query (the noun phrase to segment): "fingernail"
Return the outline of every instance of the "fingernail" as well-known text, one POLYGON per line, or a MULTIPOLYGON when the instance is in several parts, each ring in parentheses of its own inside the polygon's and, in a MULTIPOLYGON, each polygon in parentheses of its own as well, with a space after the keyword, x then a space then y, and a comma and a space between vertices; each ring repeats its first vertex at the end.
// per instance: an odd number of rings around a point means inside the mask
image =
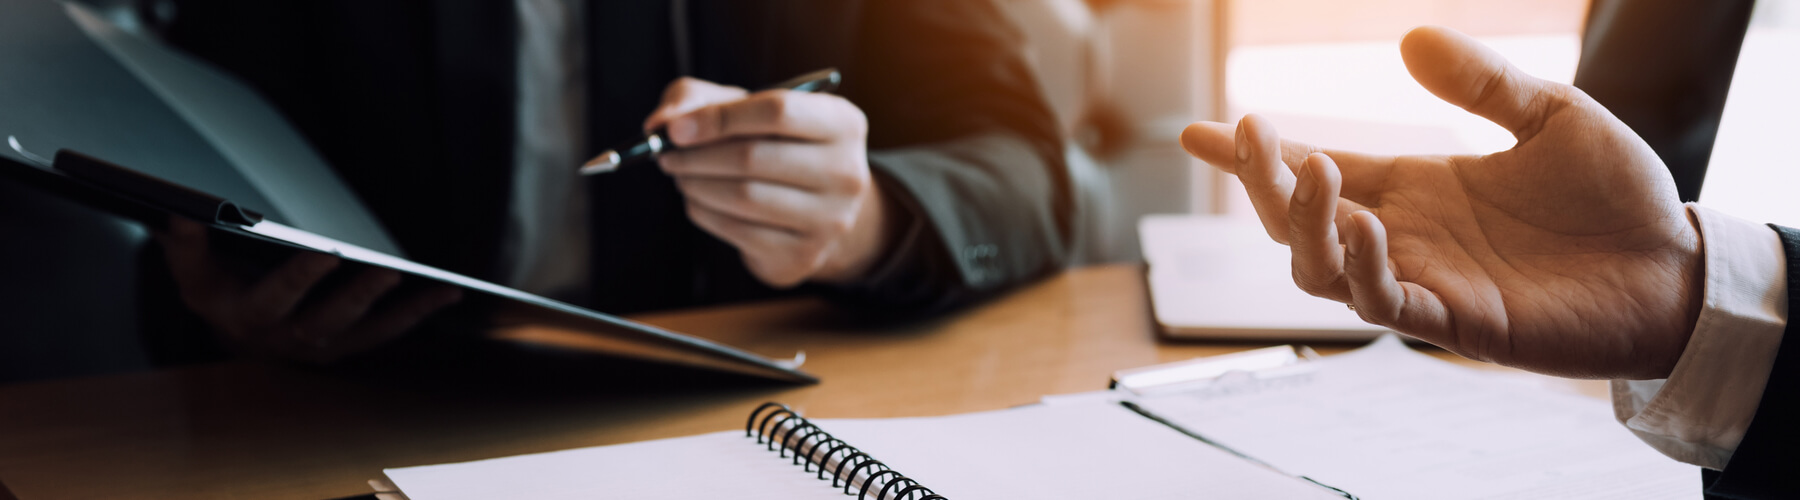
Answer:
POLYGON ((690 144, 696 139, 698 125, 694 119, 690 117, 682 117, 672 121, 667 125, 670 139, 679 145, 690 144))
POLYGON ((1313 168, 1309 165, 1303 165, 1297 178, 1293 197, 1293 201, 1300 205, 1309 205, 1315 199, 1318 190, 1314 184, 1313 168))
POLYGON ((668 105, 663 105, 652 111, 643 124, 643 131, 647 133, 651 132, 666 119, 662 116, 670 106, 668 105))
POLYGON ((1241 164, 1249 161, 1251 153, 1251 149, 1248 141, 1245 122, 1241 121, 1237 129, 1235 138, 1237 159, 1241 164))

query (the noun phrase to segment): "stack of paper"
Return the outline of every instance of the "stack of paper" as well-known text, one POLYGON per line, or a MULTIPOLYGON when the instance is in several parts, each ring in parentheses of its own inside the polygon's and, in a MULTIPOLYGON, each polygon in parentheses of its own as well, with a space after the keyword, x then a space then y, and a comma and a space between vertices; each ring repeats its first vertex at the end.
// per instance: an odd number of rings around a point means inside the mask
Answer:
POLYGON ((1263 385, 1250 376, 1183 393, 1148 397, 1135 401, 1144 409, 1179 426, 1294 475, 1302 475, 1370 499, 1515 499, 1568 498, 1692 499, 1702 496, 1698 468, 1671 460, 1648 447, 1615 420, 1609 402, 1553 390, 1448 363, 1414 351, 1390 335, 1363 349, 1313 362, 1315 370, 1263 385))

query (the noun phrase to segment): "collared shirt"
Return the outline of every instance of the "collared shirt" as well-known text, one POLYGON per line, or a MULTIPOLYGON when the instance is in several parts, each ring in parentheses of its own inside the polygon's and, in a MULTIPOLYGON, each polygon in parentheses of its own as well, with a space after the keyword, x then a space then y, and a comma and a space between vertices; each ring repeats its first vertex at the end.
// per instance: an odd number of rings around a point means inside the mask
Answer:
POLYGON ((511 206, 502 260, 508 265, 507 284, 532 293, 567 299, 585 289, 589 272, 589 231, 586 192, 574 171, 586 159, 579 156, 585 151, 587 59, 585 53, 584 2, 576 0, 515 0, 518 24, 516 79, 517 94, 511 206))
POLYGON ((1705 267, 1704 302, 1692 336, 1668 379, 1637 381, 1617 380, 1611 382, 1616 418, 1641 439, 1672 459, 1712 469, 1723 469, 1738 446, 1757 411, 1787 323, 1787 272, 1782 245, 1773 229, 1691 204, 1687 206, 1700 225, 1705 267))

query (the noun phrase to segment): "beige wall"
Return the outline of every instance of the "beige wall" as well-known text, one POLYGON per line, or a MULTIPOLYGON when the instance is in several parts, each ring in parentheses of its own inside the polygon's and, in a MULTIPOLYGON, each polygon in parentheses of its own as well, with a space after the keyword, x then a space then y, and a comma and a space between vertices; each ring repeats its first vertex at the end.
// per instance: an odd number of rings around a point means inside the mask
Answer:
POLYGON ((1449 26, 1476 36, 1518 34, 1579 32, 1589 1, 1585 0, 1231 0, 1229 7, 1229 27, 1231 43, 1255 45, 1349 41, 1390 40, 1416 26, 1430 24, 1449 26))

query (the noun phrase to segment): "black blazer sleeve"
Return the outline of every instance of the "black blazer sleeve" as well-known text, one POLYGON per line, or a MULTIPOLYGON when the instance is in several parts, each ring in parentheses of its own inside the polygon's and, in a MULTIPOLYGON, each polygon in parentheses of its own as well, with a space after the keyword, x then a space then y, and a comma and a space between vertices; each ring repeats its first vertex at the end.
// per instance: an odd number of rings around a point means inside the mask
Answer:
POLYGON ((1636 132, 1657 152, 1675 179, 1681 201, 1695 201, 1700 192, 1754 0, 1594 0, 1588 14, 1581 57, 1574 83, 1636 132))
POLYGON ((1793 475, 1800 466, 1800 398, 1800 340, 1793 311, 1800 310, 1800 230, 1772 225, 1783 243, 1788 269, 1788 300, 1789 320, 1778 355, 1751 425, 1723 471, 1703 470, 1707 499, 1785 499, 1800 498, 1800 479, 1793 475))
POLYGON ((894 237, 897 243, 862 284, 835 290, 841 299, 909 310, 935 309, 962 304, 1061 269, 1070 244, 1071 188, 1062 155, 1063 147, 1055 121, 1024 59, 1022 37, 992 2, 984 0, 870 0, 863 5, 854 61, 846 75, 845 94, 865 111, 870 121, 870 162, 879 186, 907 220, 894 237))

